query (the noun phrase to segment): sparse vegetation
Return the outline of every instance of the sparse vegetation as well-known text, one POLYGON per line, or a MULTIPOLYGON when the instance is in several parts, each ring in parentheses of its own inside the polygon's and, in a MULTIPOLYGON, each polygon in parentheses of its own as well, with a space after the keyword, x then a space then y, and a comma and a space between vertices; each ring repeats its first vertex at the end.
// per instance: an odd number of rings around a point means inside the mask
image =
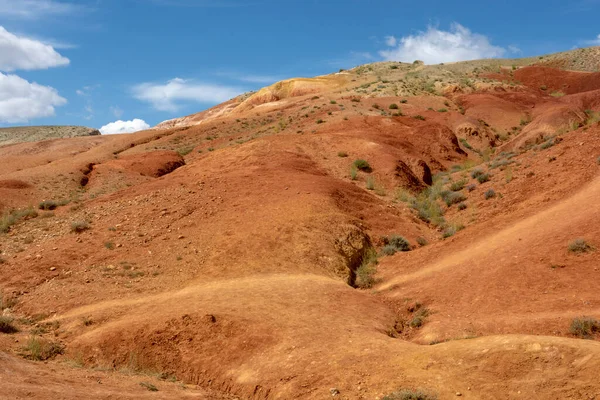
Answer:
POLYGON ((458 181, 453 182, 450 186, 450 190, 455 191, 459 191, 463 189, 467 183, 467 180, 463 179, 458 181))
POLYGON ((373 177, 371 176, 369 176, 366 181, 366 188, 369 190, 374 190, 375 188, 375 181, 373 177))
POLYGON ((492 190, 490 187, 484 194, 484 198, 487 200, 495 197, 496 195, 496 193, 493 188, 492 190))
POLYGON ((377 257, 377 253, 373 248, 369 248, 365 253, 362 260, 361 264, 356 272, 356 278, 355 287, 363 289, 367 289, 372 287, 375 282, 374 274, 376 273, 377 257))
POLYGON ((373 170, 372 169, 370 165, 366 160, 362 159, 358 159, 353 162, 353 167, 354 167, 359 170, 366 172, 370 172, 373 170))
POLYGON ((389 105, 389 109, 391 109, 395 110, 399 109, 399 106, 397 104, 393 103, 389 105))
POLYGON ((490 179, 490 175, 487 173, 483 173, 477 176, 478 183, 482 184, 489 181, 490 179))
POLYGON ((408 240, 403 237, 399 235, 392 235, 389 237, 383 237, 384 246, 382 250, 382 255, 393 255, 397 252, 406 252, 411 250, 411 246, 408 240))
POLYGON ((194 148, 191 146, 186 146, 188 147, 184 147, 177 150, 177 153, 183 157, 184 156, 192 152, 194 148))
POLYGON ((586 240, 582 238, 578 238, 571 242, 568 247, 568 250, 573 253, 585 253, 590 252, 594 250, 594 247, 589 244, 586 240))
POLYGON ((9 334, 15 333, 18 332, 18 328, 13 324, 13 318, 8 316, 1 316, 0 314, 0 333, 9 334))
POLYGON ((600 333, 600 320, 593 318, 584 316, 584 317, 575 318, 571 323, 570 329, 570 333, 575 336, 585 339, 589 339, 593 338, 594 334, 600 333))
POLYGON ((85 231, 91 228, 89 223, 86 221, 73 221, 71 225, 71 232, 78 233, 84 232, 85 231))
POLYGON ((150 383, 146 382, 140 382, 140 386, 141 386, 145 388, 149 391, 155 392, 158 391, 158 388, 154 385, 150 383))
POLYGON ((23 349, 22 355, 26 358, 36 361, 44 361, 55 357, 56 356, 64 353, 64 348, 61 344, 57 342, 53 342, 43 338, 36 336, 31 336, 23 349))
POLYGON ((427 119, 421 115, 416 115, 414 116, 413 117, 413 118, 419 120, 424 121, 427 119))
POLYGON ((437 396, 434 395, 420 389, 416 390, 405 389, 401 389, 401 390, 391 393, 383 397, 382 400, 437 400, 437 396))
POLYGON ((345 151, 341 151, 337 153, 337 156, 341 158, 349 157, 348 156, 348 155, 345 151))
POLYGON ((7 233, 14 224, 23 219, 29 219, 38 217, 38 213, 31 207, 23 210, 14 210, 10 212, 4 214, 0 219, 0 233, 7 233))
POLYGON ((466 200, 466 198, 462 193, 450 191, 443 191, 440 193, 441 197, 448 207, 452 206, 453 204, 457 204, 462 202, 466 200))

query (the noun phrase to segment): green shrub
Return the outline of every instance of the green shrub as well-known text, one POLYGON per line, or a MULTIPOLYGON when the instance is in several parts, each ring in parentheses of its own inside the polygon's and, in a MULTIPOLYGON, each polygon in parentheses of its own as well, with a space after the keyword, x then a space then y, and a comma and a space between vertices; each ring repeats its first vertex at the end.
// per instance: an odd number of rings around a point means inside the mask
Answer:
POLYGON ((482 184, 489 181, 490 179, 490 175, 487 173, 483 173, 477 177, 478 182, 481 184, 482 184))
POLYGON ((443 113, 447 112, 448 110, 445 108, 441 108, 437 110, 438 112, 443 113))
POLYGON ((458 203, 458 209, 461 211, 467 209, 467 204, 463 202, 462 201, 459 205, 458 203))
POLYGON ((324 120, 320 119, 319 118, 316 122, 317 124, 321 124, 325 122, 324 120))
POLYGON ((406 99, 402 99, 400 102, 400 103, 405 104, 409 101, 406 99))
POLYGON ((395 110, 399 109, 399 106, 397 104, 393 103, 389 105, 389 109, 391 109, 395 110))
POLYGON ((453 236, 458 232, 463 229, 464 229, 464 225, 460 224, 452 224, 445 227, 442 233, 442 237, 445 239, 453 236))
POLYGON ((19 331, 18 330, 16 326, 14 326, 13 322, 13 318, 6 316, 0 316, 0 333, 9 334, 15 333, 19 331))
POLYGON ((346 152, 342 151, 341 151, 337 153, 338 157, 344 158, 349 156, 348 155, 346 152))
POLYGON ((80 233, 89 229, 90 229, 90 224, 86 221, 73 221, 71 225, 71 232, 80 233))
POLYGON ((411 250, 411 246, 408 240, 403 237, 399 235, 394 234, 389 237, 383 237, 385 245, 382 250, 382 255, 393 255, 397 252, 406 252, 411 250))
POLYGON ((363 256, 361 264, 356 271, 356 281, 354 284, 355 287, 363 289, 367 289, 372 287, 375 283, 374 275, 376 272, 377 258, 377 254, 373 248, 370 248, 363 256))
POLYGON ((475 179, 476 179, 480 176, 484 174, 484 172, 480 169, 474 169, 471 173, 471 177, 475 179))
POLYGON ((58 207, 58 203, 56 201, 52 200, 45 200, 41 202, 40 202, 38 206, 40 210, 54 210, 58 207))
POLYGON ((141 386, 145 388, 149 391, 155 392, 158 391, 158 388, 154 385, 150 383, 146 382, 140 382, 140 386, 141 386))
POLYGON ((575 336, 586 339, 591 339, 595 333, 600 333, 600 321, 596 319, 589 317, 580 317, 573 320, 570 327, 570 333, 575 336))
POLYGON ((495 197, 496 195, 496 191, 495 193, 494 189, 488 189, 484 194, 484 198, 487 200, 495 197))
POLYGON ((191 146, 187 146, 189 147, 184 147, 177 150, 177 153, 183 157, 184 156, 192 152, 193 151, 193 147, 191 146))
POLYGON ((366 160, 362 159, 358 159, 353 162, 353 165, 356 169, 367 172, 371 172, 372 170, 371 166, 370 165, 366 160))
POLYGON ((416 115, 414 116, 413 117, 413 118, 419 120, 424 121, 427 119, 421 115, 416 115))
POLYGON ((427 245, 428 243, 428 241, 423 237, 418 236, 416 240, 418 244, 422 247, 427 245))
POLYGON ((369 190, 374 190, 375 188, 375 181, 373 177, 371 176, 369 176, 366 181, 366 188, 369 190))
POLYGON ((467 183, 467 180, 463 179, 452 183, 450 186, 450 190, 455 191, 459 191, 463 189, 467 183))
POLYGON ((408 323, 409 326, 413 328, 417 328, 421 327, 424 323, 425 319, 429 314, 430 313, 429 309, 423 307, 419 304, 418 303, 416 310, 413 314, 411 319, 408 323))
POLYGON ((470 192, 474 191, 476 189, 476 185, 474 184, 470 184, 466 186, 466 189, 470 192))
POLYGON ((334 100, 330 100, 330 104, 336 104, 338 103, 334 100))
POLYGON ((441 196, 444 201, 449 208, 451 205, 460 203, 466 200, 466 198, 462 193, 450 191, 443 191, 442 193, 441 191, 441 196))
POLYGON ((594 250, 593 246, 586 242, 586 240, 581 238, 578 238, 570 243, 568 247, 568 251, 575 253, 586 253, 594 250))
POLYGON ((64 353, 64 348, 61 344, 56 342, 52 342, 40 337, 35 336, 31 336, 28 341, 26 345, 23 349, 23 357, 36 361, 44 361, 53 358, 57 355, 64 353))
POLYGON ((401 389, 401 390, 394 392, 383 397, 382 400, 437 400, 437 396, 421 390, 417 390, 401 389))
POLYGON ((352 180, 356 180, 357 178, 358 173, 358 169, 353 165, 350 170, 350 176, 352 180))
POLYGON ((13 225, 17 223, 20 219, 29 219, 38 217, 38 212, 31 207, 21 210, 14 210, 9 213, 4 213, 0 219, 0 233, 7 233, 13 225))

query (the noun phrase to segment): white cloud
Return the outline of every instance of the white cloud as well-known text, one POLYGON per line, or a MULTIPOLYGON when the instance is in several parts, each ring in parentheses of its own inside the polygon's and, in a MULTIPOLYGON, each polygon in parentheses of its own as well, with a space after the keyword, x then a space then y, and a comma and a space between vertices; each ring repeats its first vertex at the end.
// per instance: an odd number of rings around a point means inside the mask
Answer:
POLYGON ((585 41, 586 44, 593 46, 600 46, 600 33, 595 39, 591 40, 585 41))
POLYGON ((393 36, 386 36, 385 38, 385 42, 387 46, 394 47, 395 47, 397 43, 397 39, 393 36))
POLYGON ((132 90, 133 96, 137 99, 151 103, 155 109, 162 111, 168 111, 172 112, 177 111, 183 102, 207 103, 212 104, 226 101, 246 91, 245 90, 234 87, 197 83, 179 78, 169 80, 166 84, 144 83, 134 86, 132 90))
POLYGON ((46 69, 52 67, 63 66, 68 65, 70 61, 55 51, 53 47, 42 42, 24 37, 17 36, 7 31, 4 27, 0 26, 0 70, 10 72, 18 69, 23 70, 46 69))
POLYGON ((521 54, 522 52, 522 50, 517 46, 513 45, 509 45, 508 47, 508 51, 513 54, 521 54))
POLYGON ((40 85, 35 83, 31 83, 15 75, 6 75, 0 72, 0 121, 7 123, 16 123, 25 122, 35 118, 55 116, 55 107, 66 104, 66 99, 62 98, 54 88, 40 85))
POLYGON ((380 52, 381 56, 390 61, 396 61, 411 62, 418 59, 423 61, 427 64, 435 64, 443 62, 450 62, 488 58, 500 57, 506 52, 504 48, 492 45, 486 36, 472 32, 465 27, 457 23, 453 23, 449 31, 443 31, 431 26, 424 32, 400 38, 394 48, 380 52))
POLYGON ((143 130, 149 129, 150 127, 144 120, 138 119, 132 119, 134 120, 124 121, 120 120, 107 124, 100 128, 101 134, 105 135, 110 134, 114 134, 131 133, 143 130))
POLYGON ((81 5, 76 5, 72 3, 68 3, 52 0, 0 0, 0 15, 4 15, 12 18, 29 19, 36 19, 49 16, 50 15, 64 15, 72 13, 82 9, 81 5))

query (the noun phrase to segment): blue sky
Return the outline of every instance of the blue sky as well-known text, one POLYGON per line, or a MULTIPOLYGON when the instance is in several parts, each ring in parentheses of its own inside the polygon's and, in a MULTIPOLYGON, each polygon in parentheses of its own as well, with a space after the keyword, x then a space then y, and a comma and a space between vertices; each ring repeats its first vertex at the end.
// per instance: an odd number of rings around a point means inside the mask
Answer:
POLYGON ((126 121, 111 125, 112 130, 132 130, 154 125, 164 120, 200 111, 240 93, 257 89, 284 78, 324 74, 366 63, 388 59, 411 61, 418 58, 430 63, 482 57, 515 57, 535 55, 600 44, 599 0, 547 1, 453 1, 309 0, 80 0, 0 0, 0 126, 56 124, 84 125, 99 128, 117 120, 126 121))

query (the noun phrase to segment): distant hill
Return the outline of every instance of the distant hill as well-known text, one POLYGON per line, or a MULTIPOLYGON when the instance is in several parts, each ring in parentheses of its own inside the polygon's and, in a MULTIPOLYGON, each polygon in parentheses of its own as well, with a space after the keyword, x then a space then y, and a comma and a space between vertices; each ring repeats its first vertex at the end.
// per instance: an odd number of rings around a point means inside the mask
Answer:
POLYGON ((25 142, 32 142, 56 138, 66 138, 82 136, 89 136, 100 135, 100 133, 97 129, 79 126, 28 126, 22 127, 0 128, 0 146, 10 144, 25 142))

